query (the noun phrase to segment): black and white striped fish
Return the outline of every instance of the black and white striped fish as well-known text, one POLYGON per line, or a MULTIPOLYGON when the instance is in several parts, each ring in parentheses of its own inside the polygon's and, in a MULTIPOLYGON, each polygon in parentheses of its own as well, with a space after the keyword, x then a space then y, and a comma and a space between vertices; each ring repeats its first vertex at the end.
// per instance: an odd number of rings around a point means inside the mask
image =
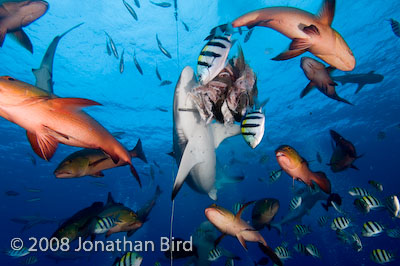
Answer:
POLYGON ((113 266, 140 266, 143 260, 143 257, 138 254, 134 252, 128 252, 121 258, 118 257, 113 264, 113 266))
POLYGON ((369 180, 368 183, 369 184, 379 191, 380 192, 384 191, 383 190, 383 185, 380 183, 373 180, 369 180))
POLYGON ((270 183, 273 183, 280 179, 280 178, 282 174, 282 169, 278 169, 280 170, 275 170, 270 172, 269 177, 270 179, 270 183))
POLYGON ((262 139, 264 134, 265 126, 265 116, 261 108, 259 110, 251 111, 246 114, 241 123, 241 132, 244 139, 249 146, 254 149, 254 148, 258 146, 262 139))
POLYGON ((225 66, 228 55, 230 50, 232 46, 231 37, 231 33, 227 31, 224 33, 217 27, 216 32, 202 49, 198 58, 197 67, 197 74, 200 84, 203 85, 207 84, 217 76, 225 66))
POLYGON ((381 249, 374 249, 371 253, 370 257, 372 261, 373 261, 379 264, 384 264, 392 261, 396 258, 395 257, 394 253, 381 249))
POLYGON ((27 255, 31 253, 30 252, 26 247, 23 247, 19 250, 13 250, 13 249, 6 251, 6 254, 11 257, 16 258, 22 257, 27 255))
POLYGON ((277 246, 279 247, 276 247, 274 251, 277 256, 281 259, 283 260, 291 258, 291 255, 287 248, 281 246, 277 246))
POLYGON ((219 248, 217 247, 213 249, 209 252, 208 256, 208 260, 211 261, 215 261, 219 259, 222 255, 222 250, 219 248))
POLYGON ((386 230, 387 237, 388 236, 392 238, 395 238, 400 239, 400 228, 393 228, 395 229, 390 229, 386 230))
POLYGON ((322 226, 326 225, 328 221, 330 218, 329 216, 322 216, 318 219, 318 223, 321 227, 322 226))
POLYGON ((384 230, 384 226, 377 222, 369 221, 363 224, 362 232, 362 236, 367 237, 374 237, 380 235, 384 230))
POLYGON ((362 249, 363 248, 362 243, 359 237, 355 232, 352 236, 353 242, 352 246, 353 246, 354 249, 358 252, 360 252, 362 249))
POLYGON ((366 189, 358 187, 355 187, 350 190, 349 189, 349 194, 352 196, 358 197, 369 196, 370 194, 366 189))
POLYGON ((94 233, 97 234, 101 234, 105 233, 110 229, 115 226, 118 219, 114 217, 110 216, 106 217, 105 217, 98 220, 95 226, 94 233))
POLYGON ((244 204, 237 202, 239 203, 235 203, 232 209, 234 214, 237 214, 241 208, 242 208, 244 204))
POLYGON ((365 196, 360 199, 365 202, 370 210, 373 210, 379 208, 384 207, 381 203, 376 197, 372 196, 365 196))
POLYGON ((396 218, 400 218, 400 205, 398 197, 396 195, 392 195, 386 199, 386 207, 389 212, 392 216, 396 218))
POLYGON ((296 243, 294 246, 295 251, 301 254, 305 255, 309 255, 311 254, 307 251, 306 246, 301 243, 296 243))
POLYGON ((389 21, 390 21, 393 33, 398 37, 400 37, 400 23, 397 21, 391 18, 389 21))
POLYGON ((225 265, 226 266, 234 266, 234 260, 231 258, 227 258, 225 265))
POLYGON ((306 249, 309 253, 312 256, 316 258, 321 258, 320 252, 319 251, 314 245, 310 244, 309 243, 306 247, 306 249))
POLYGON ((302 203, 302 199, 299 195, 298 197, 294 197, 289 204, 289 208, 290 210, 294 210, 298 208, 301 204, 302 203))
POLYGON ((345 217, 336 217, 333 221, 331 225, 331 229, 336 231, 337 229, 342 230, 346 229, 347 228, 351 225, 351 220, 345 217))
POLYGON ((293 227, 293 231, 297 238, 298 241, 301 237, 302 237, 306 235, 311 233, 311 229, 310 226, 303 225, 299 225, 297 224, 293 227))
POLYGON ((370 211, 370 209, 365 201, 359 198, 355 200, 354 199, 354 204, 357 209, 364 213, 369 213, 370 211))

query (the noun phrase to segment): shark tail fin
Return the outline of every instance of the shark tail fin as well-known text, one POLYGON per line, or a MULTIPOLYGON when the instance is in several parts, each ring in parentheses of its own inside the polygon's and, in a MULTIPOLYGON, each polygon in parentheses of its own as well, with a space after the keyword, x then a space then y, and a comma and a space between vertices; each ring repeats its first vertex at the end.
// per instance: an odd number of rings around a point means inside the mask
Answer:
POLYGON ((140 159, 144 162, 147 163, 147 161, 146 157, 142 148, 142 143, 140 139, 139 139, 136 144, 135 148, 130 151, 129 152, 131 156, 132 157, 136 157, 140 159))

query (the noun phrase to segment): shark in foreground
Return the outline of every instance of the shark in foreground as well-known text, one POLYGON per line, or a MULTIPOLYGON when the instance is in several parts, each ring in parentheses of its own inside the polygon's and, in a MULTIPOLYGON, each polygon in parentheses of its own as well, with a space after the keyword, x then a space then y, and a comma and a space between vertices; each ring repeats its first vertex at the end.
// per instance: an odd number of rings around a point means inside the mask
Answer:
POLYGON ((173 154, 179 167, 175 181, 172 194, 172 199, 174 199, 186 180, 191 188, 200 193, 208 194, 211 199, 217 200, 217 190, 219 186, 216 182, 217 169, 216 155, 215 150, 224 139, 240 134, 240 126, 235 124, 228 126, 218 123, 207 124, 201 119, 200 115, 188 93, 198 85, 193 69, 189 67, 185 67, 182 72, 175 90, 173 106, 173 154))
POLYGON ((247 26, 249 28, 260 26, 271 28, 292 39, 289 49, 276 57, 272 60, 285 60, 293 58, 302 54, 308 51, 332 66, 343 71, 350 71, 355 68, 356 60, 351 50, 339 33, 334 30, 331 26, 334 17, 336 0, 324 0, 319 14, 315 15, 300 9, 289 7, 270 7, 257 10, 243 15, 232 22, 233 27, 247 26))

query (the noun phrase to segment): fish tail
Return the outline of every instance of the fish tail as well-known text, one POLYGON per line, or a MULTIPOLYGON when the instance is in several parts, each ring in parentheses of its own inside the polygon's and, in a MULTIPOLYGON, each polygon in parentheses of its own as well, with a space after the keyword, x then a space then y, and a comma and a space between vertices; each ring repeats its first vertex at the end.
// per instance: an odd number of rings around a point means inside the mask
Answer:
POLYGON ((313 172, 311 176, 310 175, 310 179, 316 183, 325 193, 330 194, 331 192, 331 184, 329 180, 324 172, 313 172))
POLYGON ((135 148, 130 151, 129 152, 131 156, 132 157, 136 157, 140 159, 144 162, 147 163, 147 161, 146 157, 142 148, 142 143, 140 139, 139 139, 136 144, 135 148))

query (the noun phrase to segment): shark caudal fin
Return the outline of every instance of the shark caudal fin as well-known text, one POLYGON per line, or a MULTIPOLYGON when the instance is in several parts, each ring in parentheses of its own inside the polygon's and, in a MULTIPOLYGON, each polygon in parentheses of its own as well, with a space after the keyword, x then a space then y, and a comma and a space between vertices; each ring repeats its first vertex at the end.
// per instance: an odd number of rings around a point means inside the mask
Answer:
POLYGON ((311 181, 313 181, 319 186, 321 190, 328 194, 332 193, 331 192, 331 184, 329 180, 324 172, 313 172, 311 176, 310 177, 311 181))
POLYGON ((142 160, 143 162, 148 163, 145 155, 142 148, 142 143, 140 139, 139 139, 136 144, 135 148, 130 151, 129 152, 131 156, 132 157, 136 157, 142 160))

